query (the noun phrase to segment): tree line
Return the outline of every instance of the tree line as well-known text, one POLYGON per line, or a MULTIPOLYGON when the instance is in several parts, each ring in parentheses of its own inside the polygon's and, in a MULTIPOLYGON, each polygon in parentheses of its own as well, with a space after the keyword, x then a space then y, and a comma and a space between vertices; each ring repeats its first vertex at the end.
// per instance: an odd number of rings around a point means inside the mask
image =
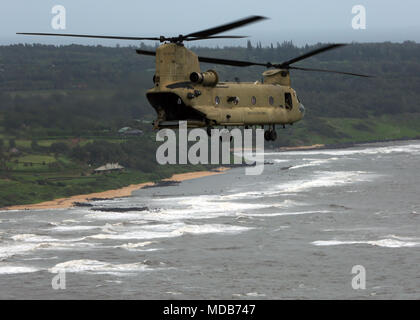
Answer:
MULTIPOLYGON (((36 45, 20 45, 0 46, 0 126, 9 132, 20 133, 37 128, 45 134, 54 135, 62 133, 73 134, 117 128, 129 119, 155 119, 155 112, 145 98, 145 91, 152 86, 152 79, 154 72, 154 58, 135 54, 135 47, 113 47, 70 45, 66 46, 36 45)), ((398 43, 376 43, 354 44, 313 57, 297 65, 370 74, 376 77, 368 79, 351 77, 341 75, 296 71, 291 72, 292 85, 297 91, 307 110, 307 117, 349 117, 360 118, 372 115, 411 113, 420 112, 420 44, 412 42, 398 43)), ((298 47, 289 42, 278 43, 265 47, 248 42, 247 47, 229 47, 219 48, 191 47, 198 55, 264 62, 281 62, 323 45, 298 47)), ((264 68, 260 67, 241 68, 206 64, 202 63, 202 70, 213 68, 219 73, 221 80, 254 81, 260 79, 264 68)), ((141 48, 149 50, 156 48, 142 43, 141 48)))

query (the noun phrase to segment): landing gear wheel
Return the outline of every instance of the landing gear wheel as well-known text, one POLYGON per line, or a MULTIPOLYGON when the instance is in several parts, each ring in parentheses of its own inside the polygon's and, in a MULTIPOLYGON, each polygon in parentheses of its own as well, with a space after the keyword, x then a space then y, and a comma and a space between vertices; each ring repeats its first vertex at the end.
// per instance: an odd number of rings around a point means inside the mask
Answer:
POLYGON ((277 134, 275 130, 271 130, 270 133, 270 139, 271 141, 275 141, 277 138, 277 134))
POLYGON ((264 137, 266 141, 275 141, 277 138, 277 134, 275 130, 266 130, 264 133, 264 137))

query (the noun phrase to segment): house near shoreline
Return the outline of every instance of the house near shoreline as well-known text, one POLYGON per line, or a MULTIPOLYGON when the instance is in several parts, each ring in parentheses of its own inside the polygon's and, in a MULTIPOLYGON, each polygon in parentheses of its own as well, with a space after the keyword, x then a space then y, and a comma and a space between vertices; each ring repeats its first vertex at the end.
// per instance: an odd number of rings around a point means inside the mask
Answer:
POLYGON ((131 136, 138 136, 143 134, 143 131, 138 129, 134 129, 130 127, 124 127, 120 129, 119 128, 118 132, 120 135, 131 136))
POLYGON ((112 172, 120 172, 124 170, 125 168, 117 163, 108 163, 106 164, 95 169, 94 168, 94 173, 97 174, 112 172))

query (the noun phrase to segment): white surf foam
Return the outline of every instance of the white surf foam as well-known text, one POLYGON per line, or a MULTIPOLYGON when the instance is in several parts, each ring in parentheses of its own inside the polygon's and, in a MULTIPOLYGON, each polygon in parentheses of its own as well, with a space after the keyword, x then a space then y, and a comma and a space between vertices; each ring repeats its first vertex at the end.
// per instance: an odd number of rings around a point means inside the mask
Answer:
POLYGON ((37 243, 42 242, 74 242, 81 241, 85 239, 85 237, 76 238, 68 239, 61 239, 53 238, 49 236, 32 234, 18 234, 11 237, 14 241, 33 242, 37 243))
POLYGON ((121 228, 116 234, 99 234, 88 236, 88 238, 97 239, 111 239, 118 240, 141 239, 168 238, 181 236, 185 234, 196 234, 219 233, 238 233, 253 229, 246 227, 229 225, 215 224, 193 225, 182 223, 174 223, 172 224, 166 224, 138 226, 126 228, 121 228))
POLYGON ((205 225, 188 225, 184 224, 184 225, 176 229, 171 233, 179 235, 190 234, 197 234, 220 233, 238 233, 252 229, 247 227, 228 225, 215 224, 209 225, 211 224, 205 225))
MULTIPOLYGON (((334 157, 326 159, 309 159, 310 161, 306 163, 298 165, 295 165, 288 169, 291 170, 307 167, 320 166, 322 166, 321 165, 329 163, 329 162, 338 160, 340 158, 334 157)), ((303 160, 305 160, 304 158, 303 160)))
POLYGON ((420 245, 420 242, 416 242, 404 241, 393 239, 386 238, 386 239, 375 240, 365 241, 342 241, 338 240, 316 241, 312 242, 313 245, 320 246, 333 246, 342 245, 363 244, 368 244, 368 245, 384 247, 390 248, 411 247, 415 247, 420 245))
POLYGON ((191 219, 206 219, 232 215, 240 212, 276 207, 280 208, 293 207, 302 204, 287 199, 284 201, 270 204, 265 202, 254 203, 237 201, 240 200, 250 200, 278 194, 279 190, 269 191, 262 190, 257 192, 253 191, 241 192, 235 192, 223 195, 201 195, 197 196, 181 197, 162 198, 152 199, 158 205, 162 205, 162 201, 165 203, 163 208, 158 211, 143 216, 143 220, 165 221, 191 219), (176 204, 174 208, 165 208, 167 200, 176 204))
POLYGON ((38 247, 38 244, 30 243, 24 243, 26 244, 21 244, 1 245, 0 248, 0 260, 2 260, 11 257, 15 255, 22 254, 26 253, 35 249, 38 247))
POLYGON ((74 242, 76 243, 70 242, 50 242, 48 243, 40 243, 36 248, 36 249, 40 249, 61 250, 65 250, 84 249, 98 247, 98 245, 94 243, 90 242, 74 242))
POLYGON ((266 295, 261 293, 255 292, 249 292, 251 293, 247 293, 244 295, 251 297, 265 297, 266 295))
POLYGON ((266 159, 272 161, 275 163, 282 163, 292 161, 288 159, 266 159))
POLYGON ((109 273, 119 275, 126 273, 144 271, 149 269, 148 266, 142 263, 118 264, 113 264, 96 260, 82 259, 78 260, 72 260, 65 262, 60 263, 47 270, 52 273, 57 273, 61 271, 77 273, 79 272, 104 273, 109 273))
MULTIPOLYGON (((171 220, 194 219, 206 219, 224 216, 235 215, 240 212, 254 211, 259 209, 274 208, 289 208, 301 205, 303 204, 287 199, 281 202, 271 203, 249 203, 236 201, 242 198, 249 200, 250 193, 237 193, 235 194, 227 195, 210 198, 206 198, 202 197, 197 199, 194 196, 187 200, 181 201, 178 204, 184 206, 184 208, 174 209, 163 209, 150 217, 153 219, 160 218, 157 220, 171 220)), ((272 192, 259 192, 258 197, 267 196, 267 194, 272 192)), ((278 194, 278 191, 273 191, 272 194, 278 194)))
POLYGON ((102 227, 98 226, 92 226, 80 225, 77 225, 73 226, 59 226, 48 229, 55 232, 59 232, 80 231, 92 230, 100 228, 102 227))
POLYGON ((79 222, 73 219, 67 219, 65 220, 61 221, 64 223, 75 223, 79 222))
POLYGON ((276 154, 280 156, 283 155, 316 155, 320 154, 325 155, 340 156, 344 156, 362 154, 370 155, 379 154, 401 153, 420 154, 420 144, 407 144, 409 145, 387 146, 381 146, 376 147, 372 146, 344 149, 323 149, 319 150, 297 151, 289 151, 278 153, 276 154))
POLYGON ((28 254, 33 251, 45 249, 46 250, 65 250, 72 249, 72 250, 81 248, 83 249, 98 246, 94 243, 84 242, 80 242, 78 241, 86 239, 85 237, 77 239, 60 240, 48 237, 40 237, 35 235, 29 234, 22 234, 11 237, 16 241, 14 242, 3 242, 0 246, 0 261, 16 255, 28 254))
POLYGON ((57 239, 54 239, 49 236, 41 236, 34 234, 18 234, 11 237, 14 241, 21 241, 34 242, 38 242, 55 240, 57 239))
POLYGON ((314 175, 310 179, 304 180, 297 180, 277 185, 276 188, 278 190, 285 193, 294 193, 308 190, 313 188, 337 186, 370 180, 376 176, 368 172, 360 171, 336 171, 332 172, 326 171, 316 171, 314 175))
POLYGON ((264 190, 259 190, 258 192, 254 191, 250 191, 240 192, 233 193, 221 196, 220 198, 223 200, 232 200, 249 199, 253 199, 262 198, 268 195, 270 195, 270 192, 262 191, 264 190))
MULTIPOLYGON (((154 204, 162 206, 163 201, 163 209, 133 213, 101 212, 90 213, 84 217, 99 220, 130 221, 130 223, 134 221, 138 224, 144 223, 147 221, 177 221, 187 219, 208 219, 223 216, 234 215, 239 212, 255 210, 274 207, 283 208, 289 208, 303 204, 286 199, 285 201, 270 204, 266 203, 249 203, 236 201, 242 199, 251 199, 269 196, 270 195, 279 194, 278 190, 272 191, 246 192, 240 192, 224 195, 203 195, 183 197, 159 198, 153 199, 154 204), (166 208, 168 202, 174 203, 176 206, 166 208)), ((115 231, 111 225, 106 228, 102 227, 103 231, 109 233, 115 231)))
POLYGON ((152 241, 144 241, 146 242, 132 243, 131 242, 129 243, 123 244, 118 246, 114 246, 114 248, 134 249, 138 248, 142 248, 144 247, 152 244, 156 242, 152 241))
MULTIPOLYGON (((279 194, 278 190, 273 190, 272 188, 268 189, 264 189, 267 185, 263 186, 265 187, 259 186, 255 188, 259 190, 257 191, 253 191, 239 192, 220 196, 221 201, 232 200, 251 200, 261 198, 271 197, 275 196, 279 194)), ((286 203, 278 203, 277 206, 282 206, 286 203)), ((259 209, 257 208, 250 208, 253 209, 259 209)), ((266 205, 262 205, 263 208, 266 205)), ((288 204, 292 204, 291 202, 288 204)), ((294 203, 297 204, 297 202, 294 203)))
POLYGON ((4 266, 0 265, 0 275, 9 274, 32 273, 41 270, 33 267, 8 265, 4 266))
POLYGON ((316 211, 305 211, 289 212, 269 213, 239 213, 238 216, 242 216, 259 217, 274 217, 279 216, 298 215, 308 214, 321 213, 329 213, 332 211, 324 210, 320 210, 316 211))
MULTIPOLYGON (((160 221, 164 220, 168 221, 172 220, 193 219, 206 219, 224 216, 233 215, 237 212, 241 211, 254 210, 275 206, 277 204, 249 203, 228 200, 236 200, 247 196, 243 195, 237 197, 237 195, 216 196, 200 196, 184 197, 180 201, 173 201, 178 204, 176 208, 164 208, 158 211, 142 217, 147 220, 155 220, 160 221)), ((284 205, 280 203, 279 206, 284 205)), ((154 201, 159 201, 158 199, 154 201)))
POLYGON ((139 220, 148 215, 152 213, 149 211, 142 211, 137 213, 131 212, 119 213, 121 212, 112 212, 98 211, 94 213, 90 212, 84 216, 84 219, 88 219, 105 221, 114 220, 122 221, 139 220))
POLYGON ((400 240, 416 241, 420 241, 420 238, 418 237, 411 237, 403 236, 399 236, 392 234, 385 236, 388 237, 400 240))

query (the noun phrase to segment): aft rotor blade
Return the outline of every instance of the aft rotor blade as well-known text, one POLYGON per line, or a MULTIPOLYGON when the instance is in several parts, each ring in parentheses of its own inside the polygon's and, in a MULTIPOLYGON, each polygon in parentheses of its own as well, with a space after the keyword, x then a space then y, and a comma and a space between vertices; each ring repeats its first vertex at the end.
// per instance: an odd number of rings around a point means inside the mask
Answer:
POLYGON ((302 55, 292 59, 279 64, 272 65, 275 67, 280 68, 286 68, 290 65, 297 62, 308 58, 321 53, 327 51, 340 47, 347 45, 345 44, 333 44, 317 49, 316 49, 302 55))
POLYGON ((253 15, 249 17, 245 18, 229 23, 215 27, 196 32, 188 34, 184 36, 185 38, 194 37, 200 38, 205 37, 207 37, 220 33, 240 27, 249 24, 262 20, 267 19, 266 17, 253 15))
POLYGON ((154 40, 158 41, 161 39, 157 37, 131 37, 115 36, 111 36, 91 35, 71 34, 67 34, 47 33, 18 33, 17 34, 23 35, 27 35, 48 36, 54 36, 71 37, 92 38, 110 39, 131 40, 154 40))
POLYGON ((262 66, 266 67, 268 65, 264 63, 257 63, 245 61, 235 60, 222 59, 216 58, 212 58, 199 56, 198 59, 201 62, 211 63, 218 64, 234 66, 243 67, 258 65, 258 66, 262 66))
POLYGON ((342 74, 346 75, 362 77, 370 78, 374 76, 353 73, 338 71, 334 70, 330 70, 311 68, 307 68, 290 66, 289 69, 291 69, 305 71, 323 72, 330 73, 342 74))
MULTIPOLYGON (((273 66, 269 63, 258 63, 245 61, 214 58, 205 57, 199 56, 198 59, 200 62, 217 64, 233 66, 242 67, 255 66, 259 66, 269 67, 273 66)), ((320 72, 341 74, 345 75, 363 77, 369 78, 373 78, 373 76, 362 74, 353 73, 333 70, 320 69, 314 68, 306 68, 302 67, 288 66, 287 69, 299 70, 304 71, 320 72)), ((155 56, 157 54, 153 51, 150 51, 138 49, 135 51, 139 54, 147 55, 151 56, 155 56)))

